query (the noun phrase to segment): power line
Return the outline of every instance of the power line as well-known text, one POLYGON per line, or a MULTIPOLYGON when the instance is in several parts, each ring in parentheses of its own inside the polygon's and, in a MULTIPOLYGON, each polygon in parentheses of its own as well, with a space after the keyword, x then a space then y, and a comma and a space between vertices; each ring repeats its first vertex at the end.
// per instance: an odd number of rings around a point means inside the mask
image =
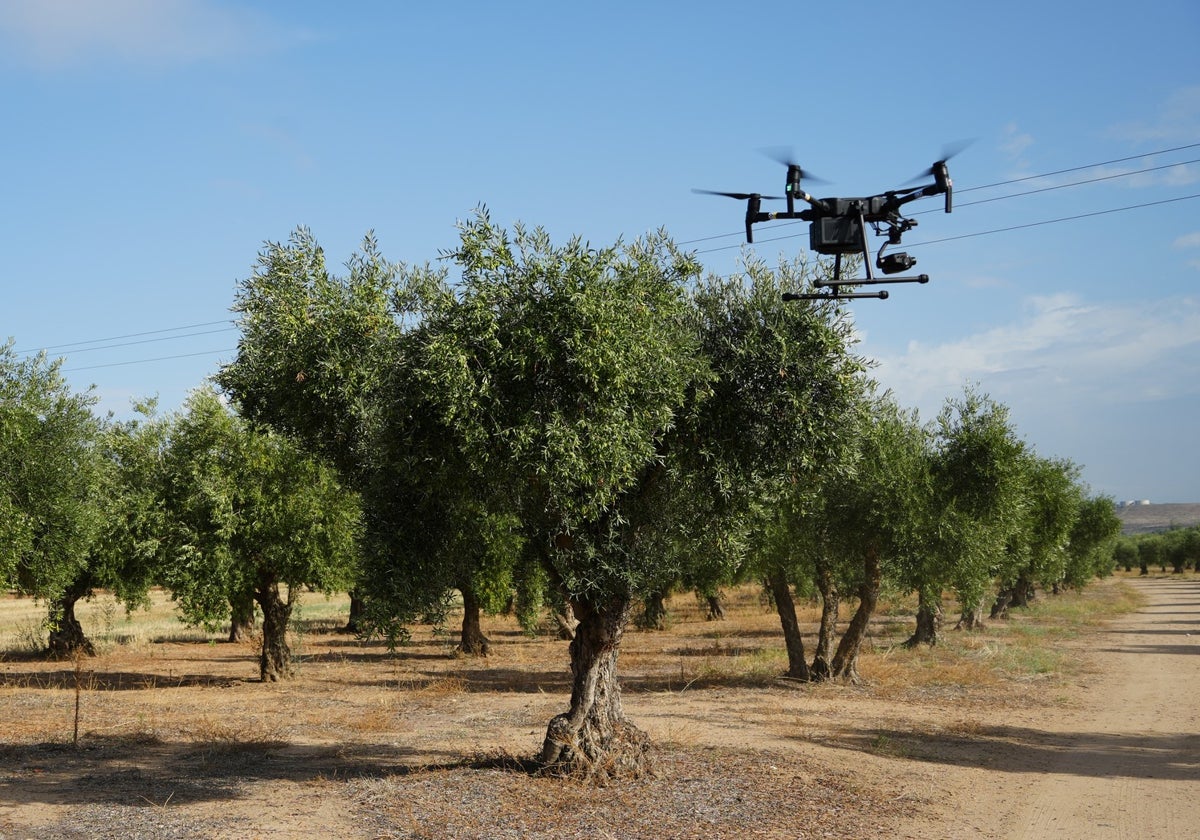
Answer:
POLYGON ((921 242, 913 243, 909 247, 914 247, 976 237, 1064 222, 1110 214, 1199 198, 1200 193, 1118 208, 1103 210, 1036 222, 959 235, 921 242))
POLYGON ((120 341, 124 338, 139 338, 143 336, 161 335, 165 332, 177 332, 181 330, 191 330, 198 329, 202 326, 213 326, 217 324, 233 324, 227 317, 220 320, 211 320, 198 324, 186 324, 182 326, 171 326, 163 330, 147 330, 143 332, 133 332, 120 336, 110 336, 106 338, 91 338, 85 341, 75 341, 64 344, 52 344, 52 346, 28 350, 14 350, 12 352, 27 355, 34 353, 40 353, 44 350, 57 350, 68 347, 78 347, 82 344, 96 344, 108 341, 120 341))
MULTIPOLYGON (((152 343, 223 333, 232 331, 237 328, 231 326, 220 329, 193 332, 127 342, 104 344, 91 347, 83 347, 69 352, 73 354, 107 350, 152 343)), ((43 351, 19 351, 29 355, 43 351)), ((83 345, 92 342, 78 342, 83 345)), ((170 330, 164 330, 159 332, 167 332, 170 330)), ((73 345, 59 345, 68 347, 73 345)))
POLYGON ((1200 147, 1200 143, 1194 143, 1166 149, 1115 159, 1107 161, 1079 166, 999 182, 960 189, 956 189, 956 192, 967 192, 1014 184, 1046 177, 1125 162, 1132 160, 1200 147))
POLYGON ((237 347, 191 353, 151 358, 73 368, 63 368, 64 373, 85 371, 99 369, 125 366, 203 356, 236 351, 237 347))

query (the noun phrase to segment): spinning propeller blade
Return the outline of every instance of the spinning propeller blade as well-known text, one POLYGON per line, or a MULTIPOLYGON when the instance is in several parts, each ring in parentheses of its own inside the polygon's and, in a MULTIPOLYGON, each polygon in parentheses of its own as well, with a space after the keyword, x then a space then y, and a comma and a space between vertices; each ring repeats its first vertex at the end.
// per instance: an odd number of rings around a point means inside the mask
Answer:
POLYGON ((755 193, 744 193, 706 190, 693 188, 692 192, 699 194, 714 195, 729 197, 739 200, 746 200, 756 198, 763 200, 782 200, 783 197, 773 196, 768 196, 755 193))
POLYGON ((801 179, 814 183, 825 184, 829 182, 804 169, 796 162, 794 149, 790 147, 767 147, 760 150, 764 155, 789 168, 789 173, 794 169, 801 179))
POLYGON ((975 142, 974 139, 966 139, 944 145, 942 157, 927 169, 905 182, 905 184, 910 184, 931 176, 936 177, 940 171, 944 171, 947 163, 975 142))
POLYGON ((943 147, 943 157, 915 178, 907 182, 911 184, 915 181, 930 177, 934 178, 936 190, 922 194, 940 193, 945 195, 945 213, 952 213, 953 193, 953 185, 949 175, 947 162, 972 144, 974 139, 968 140, 961 140, 943 147))

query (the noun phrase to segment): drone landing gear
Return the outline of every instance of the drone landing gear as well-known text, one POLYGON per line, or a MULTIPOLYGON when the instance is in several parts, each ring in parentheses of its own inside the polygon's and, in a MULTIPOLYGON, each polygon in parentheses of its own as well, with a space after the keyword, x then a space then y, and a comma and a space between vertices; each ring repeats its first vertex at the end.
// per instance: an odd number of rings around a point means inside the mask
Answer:
MULTIPOLYGON (((887 289, 876 292, 842 292, 843 287, 900 283, 928 283, 929 277, 925 274, 909 276, 876 278, 869 259, 869 246, 866 234, 866 218, 858 207, 856 230, 857 236, 846 237, 844 227, 839 242, 824 241, 812 243, 815 250, 822 252, 834 251, 834 275, 832 280, 816 280, 813 285, 825 292, 795 293, 784 293, 784 301, 803 300, 832 300, 868 298, 886 300, 889 296, 887 289), (854 279, 842 279, 842 253, 860 253, 863 257, 867 277, 854 279)), ((911 268, 916 264, 916 260, 903 252, 886 256, 882 253, 891 244, 899 243, 902 232, 916 224, 910 220, 903 220, 903 225, 889 223, 889 239, 879 250, 875 263, 885 276, 911 268)), ((814 228, 811 235, 814 239, 820 235, 814 228)))

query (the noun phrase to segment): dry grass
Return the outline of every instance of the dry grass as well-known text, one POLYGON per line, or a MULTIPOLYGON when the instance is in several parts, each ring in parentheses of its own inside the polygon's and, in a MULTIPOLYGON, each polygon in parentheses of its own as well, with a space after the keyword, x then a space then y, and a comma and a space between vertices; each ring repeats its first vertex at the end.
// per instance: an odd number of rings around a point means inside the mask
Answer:
MULTIPOLYGON (((658 824, 657 836, 694 836, 678 827, 702 816, 710 837, 737 836, 753 828, 777 836, 867 836, 894 829, 914 797, 887 763, 908 760, 912 745, 890 733, 927 728, 968 739, 977 725, 970 711, 1012 704, 1056 703, 1056 683, 1079 667, 1079 657, 1067 654, 1074 637, 1105 616, 1136 606, 1118 581, 1044 600, 1037 608, 977 633, 946 632, 938 647, 907 651, 898 646, 912 630, 910 601, 888 599, 859 662, 863 685, 802 685, 778 679, 786 664, 777 618, 754 586, 729 592, 726 621, 709 622, 691 595, 673 598, 668 631, 627 633, 620 658, 626 710, 657 744, 658 775, 605 793, 512 773, 536 750, 549 718, 566 708, 569 689, 566 645, 548 634, 529 639, 504 617, 485 621, 494 654, 484 660, 455 656, 453 635, 416 626, 412 644, 396 654, 338 632, 347 611, 346 599, 308 598, 296 622, 297 678, 286 685, 259 683, 256 648, 181 626, 164 594, 155 592, 151 610, 127 616, 104 595, 83 606, 79 617, 101 653, 82 664, 80 750, 60 752, 71 743, 75 678, 73 666, 31 657, 27 628, 40 621, 42 606, 11 598, 0 601, 0 705, 6 710, 0 767, 0 837, 12 815, 43 828, 109 807, 163 810, 194 836, 253 835, 253 802, 287 800, 306 819, 276 836, 304 836, 319 822, 319 833, 347 836, 503 836, 498 826, 525 826, 515 836, 642 836, 658 824), (829 772, 849 746, 871 761, 846 777, 829 772), (794 804, 782 824, 776 796, 794 804), (655 808, 683 822, 667 829, 655 808), (828 819, 830 808, 841 809, 843 828, 828 819), (116 779, 101 795, 94 780, 116 779)), ((800 612, 811 645, 819 613, 807 603, 800 612)))

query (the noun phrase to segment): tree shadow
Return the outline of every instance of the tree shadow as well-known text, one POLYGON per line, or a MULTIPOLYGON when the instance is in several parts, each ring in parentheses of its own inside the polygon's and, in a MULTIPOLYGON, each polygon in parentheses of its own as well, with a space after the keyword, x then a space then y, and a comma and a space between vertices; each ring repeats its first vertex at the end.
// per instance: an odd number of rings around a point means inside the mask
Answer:
POLYGON ((1013 726, 985 726, 967 733, 926 732, 889 728, 840 733, 826 738, 807 738, 828 747, 897 756, 933 763, 1017 773, 1036 772, 1103 778, 1121 777, 1200 781, 1200 735, 1172 733, 1150 735, 1130 733, 1060 733, 1013 726))
POLYGON ((1148 645, 1125 645, 1117 647, 1096 648, 1100 651, 1122 654, 1162 654, 1171 655, 1200 654, 1200 644, 1181 644, 1177 645, 1159 644, 1150 644, 1148 645))
POLYGON ((381 778, 447 770, 501 770, 533 774, 538 768, 533 757, 520 757, 501 752, 465 757, 455 752, 379 745, 327 746, 297 745, 279 741, 244 743, 220 741, 190 742, 163 742, 151 736, 138 735, 126 737, 89 737, 84 746, 50 743, 0 747, 0 755, 5 771, 0 777, 0 800, 14 807, 36 803, 72 806, 99 804, 144 807, 178 806, 197 802, 241 799, 248 783, 259 781, 307 782, 332 779, 381 778))
POLYGON ((83 691, 126 691, 200 687, 211 688, 226 688, 252 681, 258 681, 211 674, 172 674, 129 672, 96 672, 85 668, 77 674, 73 669, 32 672, 0 672, 0 686, 25 689, 62 690, 73 690, 78 686, 83 691))

